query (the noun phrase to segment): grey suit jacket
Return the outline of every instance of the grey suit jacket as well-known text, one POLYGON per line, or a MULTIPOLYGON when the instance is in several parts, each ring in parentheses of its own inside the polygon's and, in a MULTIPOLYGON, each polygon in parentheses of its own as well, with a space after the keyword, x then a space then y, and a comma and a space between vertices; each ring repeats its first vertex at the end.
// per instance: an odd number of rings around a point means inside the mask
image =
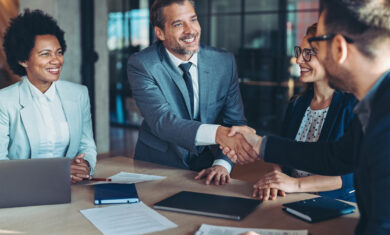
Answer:
POLYGON ((154 162, 177 167, 196 170, 210 166, 215 158, 231 161, 219 151, 215 156, 209 153, 204 155, 204 149, 195 146, 195 139, 198 128, 202 124, 221 124, 229 126, 234 125, 246 125, 246 120, 244 116, 242 100, 240 94, 235 61, 232 54, 209 47, 201 46, 198 57, 199 101, 200 121, 192 120, 190 113, 191 106, 187 89, 184 80, 169 58, 164 47, 161 42, 157 42, 140 52, 129 57, 127 71, 134 98, 144 118, 140 131, 135 153, 136 159, 154 162), (194 160, 202 163, 194 165, 194 160))
MULTIPOLYGON (((15 84, 0 90, 0 160, 13 159, 26 159, 35 157, 39 147, 39 132, 37 128, 33 108, 32 96, 27 81, 23 80, 15 84)), ((89 97, 87 87, 64 81, 56 81, 56 88, 61 101, 66 118, 69 126, 70 142, 66 153, 66 157, 73 158, 78 154, 85 153, 85 159, 89 162, 92 174, 96 164, 96 148, 92 132, 92 127, 89 97)))

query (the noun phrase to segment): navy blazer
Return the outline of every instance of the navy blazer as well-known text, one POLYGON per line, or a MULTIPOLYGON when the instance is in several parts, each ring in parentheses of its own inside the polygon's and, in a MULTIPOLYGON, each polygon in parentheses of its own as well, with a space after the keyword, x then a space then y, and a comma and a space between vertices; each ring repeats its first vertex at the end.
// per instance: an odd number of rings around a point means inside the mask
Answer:
POLYGON ((339 141, 335 142, 301 143, 294 142, 288 139, 274 136, 269 136, 266 143, 264 158, 265 161, 281 164, 324 175, 339 175, 354 172, 354 180, 356 192, 356 198, 360 213, 360 217, 358 225, 355 230, 355 234, 390 234, 390 122, 390 108, 389 104, 390 96, 390 74, 387 74, 378 89, 371 103, 371 113, 365 133, 363 133, 361 124, 359 120, 356 116, 353 120, 351 126, 345 134, 339 141), (311 157, 315 154, 316 158, 311 157))
MULTIPOLYGON (((357 101, 355 97, 351 94, 335 91, 319 137, 318 142, 327 142, 336 141, 342 137, 347 129, 349 127, 354 116, 353 109, 357 101)), ((313 89, 310 89, 299 97, 294 97, 291 99, 286 112, 285 119, 282 126, 281 136, 294 140, 300 127, 302 121, 305 113, 310 104, 314 94, 313 89)), ((346 175, 342 175, 342 186, 340 189, 326 192, 319 192, 319 195, 356 202, 353 184, 353 174, 348 174, 346 175)), ((291 168, 283 167, 283 171, 291 176, 291 168)))

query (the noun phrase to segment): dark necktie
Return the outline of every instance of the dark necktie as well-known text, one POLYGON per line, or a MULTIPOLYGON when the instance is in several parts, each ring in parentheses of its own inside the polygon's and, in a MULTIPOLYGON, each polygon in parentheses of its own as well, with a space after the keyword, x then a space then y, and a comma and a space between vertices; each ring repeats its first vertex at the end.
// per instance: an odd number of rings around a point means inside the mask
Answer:
POLYGON ((192 78, 190 73, 189 70, 192 64, 193 63, 189 62, 187 63, 178 65, 183 72, 183 77, 188 91, 190 100, 191 108, 191 118, 193 118, 194 112, 194 96, 192 82, 192 78))

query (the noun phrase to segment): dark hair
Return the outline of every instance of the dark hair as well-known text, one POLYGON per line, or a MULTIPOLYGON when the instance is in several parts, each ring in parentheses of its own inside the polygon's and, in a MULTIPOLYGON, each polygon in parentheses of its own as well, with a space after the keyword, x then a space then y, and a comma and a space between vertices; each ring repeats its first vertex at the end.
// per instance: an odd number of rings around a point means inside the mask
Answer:
POLYGON ((315 23, 311 25, 307 28, 306 32, 306 36, 309 35, 315 36, 316 34, 318 23, 315 23))
POLYGON ((5 33, 3 46, 6 54, 8 65, 15 74, 22 76, 26 75, 26 69, 20 65, 19 62, 27 61, 33 48, 34 48, 36 36, 41 35, 52 35, 57 38, 62 48, 62 52, 65 53, 66 49, 66 43, 64 37, 64 31, 61 30, 53 18, 39 10, 31 11, 27 8, 24 13, 19 15, 11 20, 8 28, 5 33))
POLYGON ((323 1, 325 13, 325 28, 328 34, 333 33, 339 33, 351 38, 358 49, 361 53, 368 57, 373 58, 375 57, 375 46, 377 42, 390 36, 390 1, 364 0, 328 0, 323 1))
POLYGON ((163 12, 164 7, 170 6, 170 5, 174 4, 178 4, 182 5, 186 2, 190 2, 193 7, 195 7, 195 4, 193 0, 155 0, 150 9, 150 21, 153 27, 156 26, 162 29, 164 29, 165 19, 163 12))

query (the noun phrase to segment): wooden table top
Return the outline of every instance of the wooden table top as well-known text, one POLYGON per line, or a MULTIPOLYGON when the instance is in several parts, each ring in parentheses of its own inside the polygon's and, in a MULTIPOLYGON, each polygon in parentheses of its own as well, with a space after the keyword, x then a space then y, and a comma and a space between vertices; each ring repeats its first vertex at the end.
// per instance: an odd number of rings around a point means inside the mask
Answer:
MULTIPOLYGON (((274 201, 263 202, 254 212, 241 221, 236 221, 156 210, 161 214, 179 226, 178 227, 154 233, 152 234, 194 234, 201 224, 205 223, 214 225, 259 228, 282 229, 308 229, 310 234, 314 235, 327 234, 352 234, 359 218, 359 212, 322 222, 310 224, 295 218, 282 211, 282 204, 314 197, 314 195, 302 193, 296 193, 281 197, 274 201)), ((101 233, 80 213, 80 210, 96 207, 93 203, 93 186, 72 185, 72 202, 68 204, 50 205, 0 209, 0 234, 97 234, 101 233)), ((98 161, 95 177, 108 177, 121 171, 166 176, 164 180, 139 183, 136 186, 140 199, 147 205, 151 207, 155 203, 180 191, 191 191, 249 198, 252 192, 252 184, 246 182, 232 179, 231 184, 221 186, 205 185, 203 181, 197 181, 193 179, 197 172, 169 167, 135 160, 123 157, 105 158, 98 161)))

